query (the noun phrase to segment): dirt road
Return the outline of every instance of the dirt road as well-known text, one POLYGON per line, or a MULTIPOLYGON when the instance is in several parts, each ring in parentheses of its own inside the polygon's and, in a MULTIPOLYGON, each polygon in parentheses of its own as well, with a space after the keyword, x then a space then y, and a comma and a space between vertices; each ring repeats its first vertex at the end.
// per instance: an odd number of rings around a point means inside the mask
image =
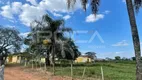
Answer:
POLYGON ((9 66, 11 67, 6 67, 5 70, 4 76, 5 74, 4 78, 5 76, 5 80, 71 80, 69 78, 65 78, 58 76, 53 76, 50 74, 44 72, 32 71, 30 70, 32 69, 25 69, 24 67, 16 66, 9 66))

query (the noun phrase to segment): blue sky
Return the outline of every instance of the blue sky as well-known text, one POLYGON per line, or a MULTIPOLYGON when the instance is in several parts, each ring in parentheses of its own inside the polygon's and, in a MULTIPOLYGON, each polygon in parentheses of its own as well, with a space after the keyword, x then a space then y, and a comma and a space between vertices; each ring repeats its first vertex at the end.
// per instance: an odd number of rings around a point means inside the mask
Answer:
MULTIPOLYGON (((101 0, 101 4, 98 13, 95 18, 91 13, 90 7, 88 3, 86 14, 81 8, 80 1, 81 0, 77 0, 77 2, 74 8, 70 10, 67 10, 66 0, 16 0, 0 0, 0 25, 6 26, 9 27, 13 27, 19 30, 21 34, 21 35, 25 36, 29 31, 30 33, 30 26, 29 28, 30 22, 31 22, 36 19, 40 20, 42 15, 47 14, 48 14, 55 19, 64 19, 66 23, 65 26, 70 27, 74 30, 74 34, 70 35, 75 41, 81 52, 84 53, 89 51, 93 51, 97 53, 97 57, 99 58, 103 58, 107 57, 114 58, 114 56, 118 56, 130 58, 130 57, 134 56, 133 44, 132 43, 131 31, 126 7, 125 0, 108 0, 110 1, 105 0, 101 0)), ((142 10, 140 10, 140 12, 136 15, 138 28, 139 30, 140 40, 142 37, 142 30, 141 32, 142 26, 141 20, 142 16, 142 10)))

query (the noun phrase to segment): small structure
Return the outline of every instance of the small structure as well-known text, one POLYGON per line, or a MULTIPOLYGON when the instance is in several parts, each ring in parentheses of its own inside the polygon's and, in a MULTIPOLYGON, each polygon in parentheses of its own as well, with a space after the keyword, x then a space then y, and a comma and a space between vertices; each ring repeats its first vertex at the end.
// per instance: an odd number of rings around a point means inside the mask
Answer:
POLYGON ((6 62, 9 63, 24 63, 30 56, 31 58, 31 55, 27 53, 14 53, 16 54, 12 54, 8 56, 6 62))
POLYGON ((94 61, 94 60, 85 55, 81 55, 83 56, 78 56, 80 57, 76 58, 75 62, 78 63, 90 63, 94 61))
POLYGON ((20 63, 21 59, 21 56, 18 54, 12 54, 14 55, 9 55, 7 58, 7 63, 20 63))

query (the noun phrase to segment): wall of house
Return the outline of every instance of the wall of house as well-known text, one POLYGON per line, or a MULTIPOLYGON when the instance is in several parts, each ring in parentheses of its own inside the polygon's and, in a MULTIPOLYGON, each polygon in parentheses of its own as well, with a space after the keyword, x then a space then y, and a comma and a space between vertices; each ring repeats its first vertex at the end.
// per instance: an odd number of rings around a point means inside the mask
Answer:
POLYGON ((86 57, 79 57, 74 61, 77 62, 92 62, 92 60, 90 58, 86 57))
POLYGON ((45 63, 45 58, 41 58, 41 63, 45 63))
POLYGON ((17 56, 9 56, 7 59, 7 63, 20 63, 21 59, 21 57, 17 56))

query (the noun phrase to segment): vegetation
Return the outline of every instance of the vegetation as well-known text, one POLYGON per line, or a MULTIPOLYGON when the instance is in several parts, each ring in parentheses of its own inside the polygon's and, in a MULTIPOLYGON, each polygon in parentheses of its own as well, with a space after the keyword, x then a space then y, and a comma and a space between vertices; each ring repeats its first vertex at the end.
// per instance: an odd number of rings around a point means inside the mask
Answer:
MULTIPOLYGON (((73 78, 77 78, 82 79, 83 72, 86 67, 85 73, 83 79, 85 80, 87 79, 92 80, 99 79, 101 80, 101 66, 102 66, 104 74, 104 79, 107 80, 135 80, 136 76, 135 75, 136 72, 134 71, 136 70, 135 65, 136 63, 133 61, 108 61, 102 62, 104 61, 100 62, 101 61, 94 63, 96 64, 90 63, 85 63, 87 64, 81 63, 74 63, 73 66, 74 66, 73 69, 73 78)), ((71 74, 70 63, 69 61, 64 61, 60 64, 56 64, 55 73, 55 75, 66 76, 70 76, 71 78, 71 74)), ((51 67, 47 67, 47 71, 52 72, 52 68, 51 67)), ((44 70, 44 67, 43 68, 44 70)))
POLYGON ((94 52, 88 52, 84 54, 88 55, 87 56, 93 60, 94 60, 98 57, 96 57, 96 53, 94 52))
POLYGON ((0 67, 2 64, 3 66, 9 53, 16 52, 18 52, 19 51, 22 44, 22 39, 19 35, 19 32, 16 30, 11 28, 7 28, 2 26, 0 26, 0 67))
POLYGON ((54 70, 55 61, 55 57, 59 59, 63 59, 74 60, 80 55, 80 53, 77 46, 75 45, 74 41, 70 38, 68 38, 64 36, 64 32, 70 32, 73 30, 70 28, 66 28, 64 25, 64 20, 54 20, 50 17, 48 15, 44 15, 41 21, 35 21, 32 23, 31 24, 32 29, 30 30, 32 30, 30 34, 31 35, 26 38, 28 39, 25 39, 25 44, 29 45, 30 47, 29 49, 30 51, 33 50, 33 54, 37 56, 34 56, 40 58, 39 55, 43 56, 44 54, 46 57, 46 65, 50 65, 50 62, 53 66, 53 72, 54 70), (45 41, 46 39, 46 42, 43 43, 43 41, 45 41), (47 44, 44 44, 45 43, 47 44))
POLYGON ((116 60, 121 60, 121 57, 120 56, 116 56, 115 59, 116 60))

